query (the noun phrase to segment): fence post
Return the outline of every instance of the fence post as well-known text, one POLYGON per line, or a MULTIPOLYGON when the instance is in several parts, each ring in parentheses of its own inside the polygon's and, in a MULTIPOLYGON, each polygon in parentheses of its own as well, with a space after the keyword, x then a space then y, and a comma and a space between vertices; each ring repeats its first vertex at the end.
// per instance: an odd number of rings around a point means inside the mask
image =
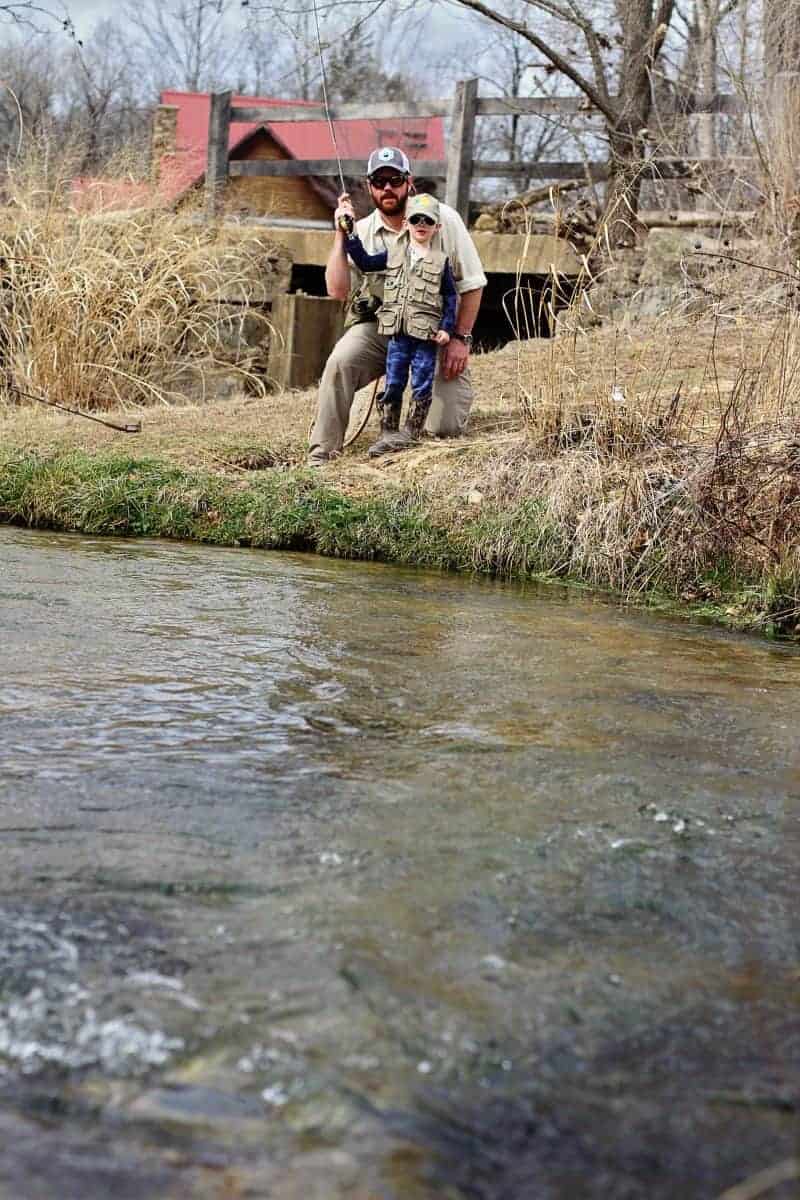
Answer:
POLYGON ((228 150, 232 91, 226 91, 219 93, 212 93, 209 120, 205 197, 205 215, 207 220, 214 220, 221 212, 225 188, 228 178, 228 150))
POLYGON ((477 100, 478 80, 474 78, 458 82, 451 111, 451 126, 449 144, 447 152, 447 170, 445 202, 457 210, 467 224, 473 161, 473 142, 477 100))

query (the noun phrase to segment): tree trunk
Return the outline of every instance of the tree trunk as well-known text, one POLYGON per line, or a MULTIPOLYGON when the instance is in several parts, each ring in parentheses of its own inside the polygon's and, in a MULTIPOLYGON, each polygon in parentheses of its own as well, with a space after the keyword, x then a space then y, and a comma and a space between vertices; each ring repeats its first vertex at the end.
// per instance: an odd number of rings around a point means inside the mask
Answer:
POLYGON ((607 240, 612 249, 633 245, 642 231, 635 217, 638 209, 649 138, 648 126, 652 110, 652 70, 661 50, 673 8, 672 0, 618 0, 616 5, 622 38, 617 97, 618 119, 609 123, 609 180, 607 185, 605 216, 607 240))
POLYGON ((764 0, 763 29, 766 86, 765 105, 771 196, 774 219, 778 230, 788 237, 794 256, 800 254, 800 177, 797 170, 800 159, 800 0, 764 0))
POLYGON ((501 13, 486 0, 454 0, 459 4, 527 40, 555 71, 571 81, 606 122, 609 151, 609 180, 606 193, 606 233, 611 247, 629 245, 637 234, 635 217, 639 202, 646 152, 651 136, 647 126, 651 116, 654 67, 659 60, 674 12, 676 0, 610 0, 602 19, 594 23, 593 5, 573 0, 551 5, 550 0, 526 0, 531 7, 552 14, 582 34, 592 69, 586 76, 576 63, 573 49, 549 42, 533 26, 501 13), (610 15, 614 33, 612 40, 607 36, 605 19, 610 15), (616 88, 611 78, 611 63, 617 70, 616 88))
POLYGON ((606 197, 604 219, 606 232, 605 237, 612 250, 633 247, 643 232, 637 218, 641 193, 642 175, 644 164, 642 140, 637 134, 645 125, 637 123, 637 130, 631 122, 610 132, 609 177, 606 186, 606 197))
MULTIPOLYGON (((700 98, 706 99, 714 95, 716 90, 719 12, 719 0, 696 0, 696 20, 699 42, 698 46, 696 91, 700 98)), ((712 159, 717 157, 717 142, 716 115, 712 113, 701 113, 696 116, 696 137, 698 157, 712 159)))

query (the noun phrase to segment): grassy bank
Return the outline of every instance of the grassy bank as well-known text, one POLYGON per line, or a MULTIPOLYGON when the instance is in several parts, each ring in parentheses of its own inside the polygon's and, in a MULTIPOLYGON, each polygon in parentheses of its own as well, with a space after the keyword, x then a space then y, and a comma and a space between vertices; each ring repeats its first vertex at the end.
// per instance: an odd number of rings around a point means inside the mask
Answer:
POLYGON ((435 523, 425 505, 410 494, 370 499, 347 497, 308 472, 262 472, 245 483, 214 475, 187 472, 157 461, 116 455, 91 456, 79 451, 53 457, 23 454, 0 463, 0 521, 32 527, 99 535, 182 539, 216 545, 317 552, 331 556, 408 563, 443 569, 465 569, 471 564, 455 532, 435 523))
MULTIPOLYGON (((466 572, 479 572, 514 580, 570 577, 574 583, 583 582, 577 574, 571 576, 557 565, 564 558, 558 530, 549 527, 541 505, 529 499, 503 511, 461 503, 443 509, 416 487, 398 488, 375 496, 349 495, 306 471, 260 472, 243 481, 222 475, 186 471, 162 462, 113 454, 92 455, 77 451, 51 456, 23 453, 0 460, 0 523, 105 536, 171 538, 217 545, 316 552, 323 555, 466 572)), ((640 593, 639 602, 666 608, 682 608, 734 627, 768 627, 764 596, 743 580, 718 593, 718 601, 679 600, 656 588, 640 593)))
POLYGON ((474 360, 476 408, 468 437, 423 443, 411 452, 373 462, 366 455, 376 419, 341 459, 315 474, 303 469, 307 433, 315 402, 314 392, 240 398, 210 405, 138 409, 145 429, 135 440, 60 414, 18 406, 0 407, 0 522, 118 536, 171 537, 217 544, 315 551, 327 555, 493 574, 505 579, 567 579, 636 604, 666 606, 761 634, 797 637, 800 617, 800 451, 796 379, 800 379, 800 340, 795 319, 783 316, 770 324, 720 327, 712 322, 604 331, 561 341, 518 343, 474 360))
POLYGON ((444 511, 416 488, 400 488, 371 496, 346 495, 311 471, 260 471, 245 482, 218 475, 189 472, 152 460, 74 452, 45 458, 28 453, 0 460, 0 523, 105 536, 163 538, 197 541, 213 545, 315 552, 326 556, 377 561, 436 569, 486 573, 510 579, 531 579, 548 572, 540 548, 549 539, 538 505, 526 501, 507 512, 454 507, 444 511))

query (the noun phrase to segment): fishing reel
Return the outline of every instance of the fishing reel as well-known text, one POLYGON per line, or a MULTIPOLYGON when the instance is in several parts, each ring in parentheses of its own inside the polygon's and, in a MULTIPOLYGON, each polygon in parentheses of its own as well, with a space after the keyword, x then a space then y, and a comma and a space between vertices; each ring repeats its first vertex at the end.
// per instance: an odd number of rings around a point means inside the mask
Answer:
POLYGON ((380 307, 380 301, 375 295, 357 297, 352 303, 351 308, 354 315, 361 320, 367 320, 374 317, 380 307))
POLYGON ((337 224, 338 228, 348 237, 352 235, 354 228, 354 222, 352 217, 347 214, 342 214, 338 219, 337 224))

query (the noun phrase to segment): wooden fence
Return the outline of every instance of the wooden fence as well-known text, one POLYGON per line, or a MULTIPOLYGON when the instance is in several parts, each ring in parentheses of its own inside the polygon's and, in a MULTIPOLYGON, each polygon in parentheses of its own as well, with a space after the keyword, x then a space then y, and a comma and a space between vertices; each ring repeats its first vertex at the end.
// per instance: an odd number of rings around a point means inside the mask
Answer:
MULTIPOLYGON (((467 220, 472 180, 476 177, 520 177, 553 180, 585 178, 600 182, 607 177, 607 163, 582 161, 528 162, 474 160, 474 132, 476 117, 523 115, 595 115, 592 106, 583 97, 544 97, 524 98, 478 97, 478 79, 459 82, 453 98, 369 105, 347 104, 335 107, 330 114, 333 121, 359 119, 380 120, 442 116, 450 119, 447 159, 443 161, 420 160, 420 175, 445 181, 444 200, 467 220)), ((213 219, 220 211, 223 190, 229 176, 312 176, 339 177, 339 165, 335 158, 316 160, 269 160, 229 161, 228 152, 230 122, 257 122, 270 125, 286 122, 327 120, 323 106, 233 107, 231 91, 211 94, 206 182, 206 215, 213 219)), ((654 158, 645 163, 645 171, 660 178, 681 178, 689 175, 696 164, 708 168, 733 164, 734 159, 654 158)), ((721 94, 680 104, 679 113, 738 113, 742 102, 734 95, 721 94)), ((344 176, 362 176, 366 167, 363 159, 343 159, 341 165, 344 176)))

